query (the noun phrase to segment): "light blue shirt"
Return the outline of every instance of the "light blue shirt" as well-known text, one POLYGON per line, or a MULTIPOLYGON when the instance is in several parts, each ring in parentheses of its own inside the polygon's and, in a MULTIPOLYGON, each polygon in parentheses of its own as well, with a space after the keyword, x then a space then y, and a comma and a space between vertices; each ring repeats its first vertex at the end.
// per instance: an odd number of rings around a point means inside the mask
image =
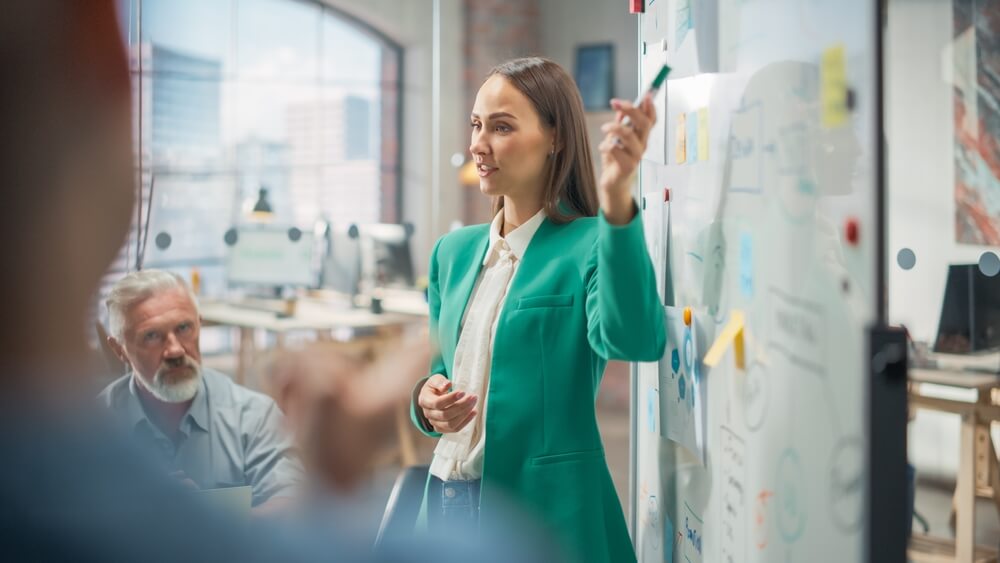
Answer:
POLYGON ((303 479, 303 471, 292 441, 284 425, 283 415, 277 405, 270 397, 238 385, 229 377, 217 371, 203 368, 201 385, 188 411, 180 422, 178 439, 175 445, 147 416, 137 391, 133 375, 129 374, 111 383, 99 395, 101 402, 126 424, 141 447, 150 449, 155 456, 164 462, 168 472, 182 471, 202 489, 250 485, 252 489, 252 504, 256 506, 277 495, 288 496, 303 479))

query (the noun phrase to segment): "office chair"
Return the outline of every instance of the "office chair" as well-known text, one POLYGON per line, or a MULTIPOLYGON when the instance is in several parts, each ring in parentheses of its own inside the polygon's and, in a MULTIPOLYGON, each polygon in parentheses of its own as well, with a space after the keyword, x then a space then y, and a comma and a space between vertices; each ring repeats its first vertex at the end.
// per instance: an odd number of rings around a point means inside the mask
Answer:
POLYGON ((388 539, 402 537, 412 534, 417 518, 425 489, 430 465, 418 465, 404 468, 397 477, 389 497, 375 540, 376 547, 388 539))

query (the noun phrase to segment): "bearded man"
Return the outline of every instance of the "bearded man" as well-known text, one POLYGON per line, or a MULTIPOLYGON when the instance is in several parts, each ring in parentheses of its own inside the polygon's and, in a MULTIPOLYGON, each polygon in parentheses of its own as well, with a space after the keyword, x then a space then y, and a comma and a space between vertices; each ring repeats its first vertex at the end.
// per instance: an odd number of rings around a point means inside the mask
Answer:
POLYGON ((227 375, 202 367, 199 342, 200 322, 196 299, 186 282, 176 274, 153 269, 130 273, 114 285, 106 302, 109 315, 109 345, 129 368, 129 373, 108 385, 99 398, 126 426, 126 431, 165 464, 168 471, 189 485, 204 489, 251 485, 253 513, 267 514, 286 502, 302 479, 302 470, 279 408, 271 398, 236 384, 227 375))

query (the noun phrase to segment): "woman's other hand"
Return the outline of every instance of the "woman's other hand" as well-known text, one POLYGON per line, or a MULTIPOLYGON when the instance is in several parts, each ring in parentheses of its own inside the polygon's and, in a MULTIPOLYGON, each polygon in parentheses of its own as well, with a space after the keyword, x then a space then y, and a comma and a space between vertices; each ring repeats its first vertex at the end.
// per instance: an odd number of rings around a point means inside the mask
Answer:
POLYGON ((361 355, 353 355, 326 343, 318 343, 297 351, 283 351, 264 365, 262 377, 284 413, 290 430, 296 440, 302 460, 310 476, 339 490, 354 490, 369 474, 370 466, 384 448, 395 446, 398 437, 397 414, 400 405, 408 401, 414 384, 425 374, 432 355, 432 347, 426 333, 416 337, 386 344, 385 349, 394 351, 381 354, 373 363, 361 355))
POLYGON ((648 136, 657 118, 655 109, 650 96, 646 94, 638 108, 627 101, 615 99, 611 102, 612 108, 616 110, 616 119, 601 126, 606 136, 599 147, 602 155, 602 172, 600 176, 598 193, 601 207, 607 220, 611 223, 620 225, 630 222, 635 212, 632 196, 632 177, 646 149, 648 136), (627 115, 632 123, 626 126, 622 122, 627 115))
POLYGON ((477 412, 474 408, 477 402, 477 397, 462 391, 450 391, 452 382, 440 374, 435 374, 426 381, 421 390, 418 397, 418 404, 421 408, 424 416, 435 430, 442 433, 457 432, 461 430, 476 417, 477 412))

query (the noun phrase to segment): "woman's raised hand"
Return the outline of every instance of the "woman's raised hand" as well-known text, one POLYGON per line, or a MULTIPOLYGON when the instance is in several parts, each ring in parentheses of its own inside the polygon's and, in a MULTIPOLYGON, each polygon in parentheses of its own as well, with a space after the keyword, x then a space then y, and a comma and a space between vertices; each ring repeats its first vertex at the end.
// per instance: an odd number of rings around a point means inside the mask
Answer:
POLYGON ((625 224, 631 220, 635 212, 633 204, 631 189, 632 177, 646 149, 648 136, 657 119, 655 108, 650 96, 646 95, 639 106, 633 106, 631 102, 616 99, 611 102, 612 108, 616 110, 616 117, 614 121, 606 123, 601 127, 606 136, 599 147, 602 155, 602 171, 600 176, 598 193, 602 209, 608 221, 614 224, 625 224), (631 123, 627 125, 621 122, 627 115, 631 123))

